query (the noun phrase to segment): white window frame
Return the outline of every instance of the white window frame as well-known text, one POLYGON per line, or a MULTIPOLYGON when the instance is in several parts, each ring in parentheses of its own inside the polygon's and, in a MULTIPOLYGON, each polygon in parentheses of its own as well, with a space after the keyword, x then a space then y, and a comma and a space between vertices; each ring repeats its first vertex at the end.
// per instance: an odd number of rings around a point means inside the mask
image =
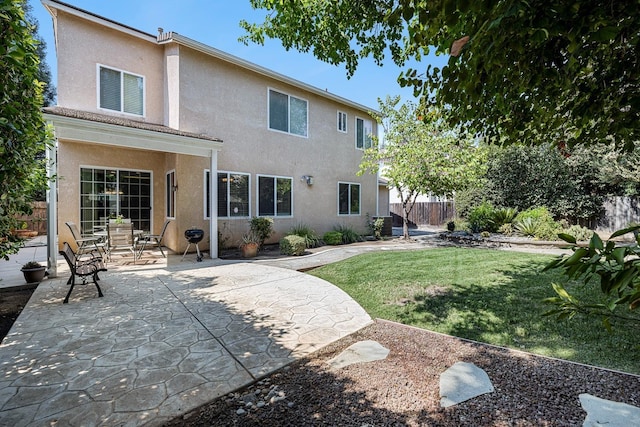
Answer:
MULTIPOLYGON (((230 220, 241 219, 245 220, 251 217, 251 208, 252 210, 251 201, 251 174, 243 172, 239 172, 218 170, 217 174, 225 173, 227 176, 232 175, 243 175, 248 177, 248 197, 247 201, 248 205, 248 216, 218 216, 218 219, 226 219, 230 220)), ((205 220, 209 220, 211 216, 207 216, 207 207, 209 202, 207 199, 207 191, 209 169, 205 169, 203 174, 204 178, 203 193, 203 216, 205 220)), ((229 204, 230 195, 229 192, 230 190, 228 186, 227 191, 227 204, 229 204)), ((227 212, 230 212, 229 206, 227 206, 227 212)), ((217 176, 214 182, 217 184, 217 176)))
POLYGON ((361 216, 362 206, 362 185, 359 183, 353 182, 339 181, 337 185, 337 212, 338 216, 344 217, 349 216, 361 216), (348 199, 349 213, 346 214, 340 213, 340 185, 349 185, 348 195, 348 199), (351 186, 359 186, 358 198, 358 202, 359 212, 357 213, 351 213, 351 186))
POLYGON ((135 117, 146 117, 146 80, 145 76, 102 64, 98 63, 96 65, 96 94, 97 108, 102 111, 115 112, 128 115, 135 117), (121 92, 120 97, 120 109, 117 110, 101 107, 100 102, 101 104, 100 90, 101 86, 100 73, 100 68, 103 68, 120 73, 120 88, 121 92), (124 111, 124 84, 123 79, 124 73, 142 79, 142 114, 132 113, 124 111))
POLYGON ((165 177, 165 215, 166 219, 176 219, 176 194, 177 190, 176 185, 176 173, 175 168, 166 172, 165 177))
MULTIPOLYGON (((256 216, 261 217, 286 218, 292 218, 294 215, 294 181, 292 177, 286 176, 271 175, 261 174, 256 174, 256 216), (277 179, 286 179, 290 180, 291 184, 291 213, 287 215, 278 215, 277 208, 277 199, 278 198, 274 197, 274 215, 260 215, 260 178, 271 178, 275 180, 277 185, 277 179)), ((274 190, 277 195, 277 188, 278 187, 274 186, 274 190)))
POLYGON ((373 121, 371 120, 356 116, 355 119, 355 126, 354 130, 355 140, 355 148, 359 150, 364 150, 373 146, 373 121), (358 139, 358 121, 363 121, 363 136, 364 140, 362 142, 362 147, 357 146, 359 142, 358 139), (367 123, 371 132, 370 132, 367 139, 367 123))
POLYGON ((267 126, 270 131, 273 131, 307 139, 309 138, 309 102, 307 99, 292 95, 274 88, 268 87, 267 90, 267 126), (271 93, 272 91, 282 95, 287 95, 287 115, 288 113, 287 131, 285 131, 271 127, 271 120, 270 122, 271 114, 270 108, 271 102, 271 93), (296 133, 291 133, 291 98, 294 98, 298 100, 306 102, 306 126, 305 135, 301 135, 296 133))
POLYGON ((338 110, 337 113, 337 131, 341 132, 342 133, 347 133, 348 131, 348 126, 347 122, 348 120, 348 116, 346 112, 338 110), (342 124, 342 129, 341 127, 342 124))

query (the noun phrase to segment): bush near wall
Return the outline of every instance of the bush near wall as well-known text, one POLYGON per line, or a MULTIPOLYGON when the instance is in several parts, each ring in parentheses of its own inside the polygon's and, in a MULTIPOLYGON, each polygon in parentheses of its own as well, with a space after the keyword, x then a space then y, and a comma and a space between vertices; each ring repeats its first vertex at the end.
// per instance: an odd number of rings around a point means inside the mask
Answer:
POLYGON ((282 238, 279 243, 280 253, 286 255, 291 255, 296 256, 303 255, 306 249, 306 241, 303 237, 295 235, 289 235, 282 238))
POLYGON ((341 233, 337 231, 332 231, 325 233, 323 236, 323 241, 328 245, 339 245, 343 243, 342 239, 343 239, 342 233, 341 233))

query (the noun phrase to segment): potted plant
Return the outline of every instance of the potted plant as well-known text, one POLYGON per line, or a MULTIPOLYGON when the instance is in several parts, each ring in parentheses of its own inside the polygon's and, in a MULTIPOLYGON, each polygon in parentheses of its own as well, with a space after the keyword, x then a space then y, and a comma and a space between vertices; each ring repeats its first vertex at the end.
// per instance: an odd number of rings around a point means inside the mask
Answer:
POLYGON ((30 261, 22 266, 21 270, 27 283, 40 283, 44 278, 46 274, 46 267, 34 261, 30 261))
POLYGON ((242 251, 243 257, 247 258, 254 257, 257 255, 260 244, 260 238, 255 232, 251 231, 243 234, 239 247, 242 251))

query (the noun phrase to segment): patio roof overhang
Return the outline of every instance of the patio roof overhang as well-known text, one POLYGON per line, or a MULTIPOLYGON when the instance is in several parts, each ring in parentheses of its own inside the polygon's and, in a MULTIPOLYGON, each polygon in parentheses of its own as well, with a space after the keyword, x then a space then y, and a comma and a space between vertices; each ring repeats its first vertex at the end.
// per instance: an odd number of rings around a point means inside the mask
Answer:
POLYGON ((220 151, 223 146, 222 140, 204 135, 199 135, 178 131, 161 125, 149 124, 123 119, 115 120, 103 115, 74 112, 74 117, 67 111, 55 110, 45 111, 44 116, 45 120, 53 124, 55 131, 55 138, 63 140, 138 149, 190 155, 205 157, 211 157, 213 151, 220 151))

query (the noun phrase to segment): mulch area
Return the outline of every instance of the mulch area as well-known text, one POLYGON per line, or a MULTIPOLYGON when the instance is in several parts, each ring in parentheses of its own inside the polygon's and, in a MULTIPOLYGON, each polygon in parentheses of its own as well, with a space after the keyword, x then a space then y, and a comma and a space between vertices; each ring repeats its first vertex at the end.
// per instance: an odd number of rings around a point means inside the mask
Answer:
POLYGON ((29 300, 35 289, 35 286, 23 286, 25 287, 20 287, 0 289, 0 341, 3 340, 10 330, 13 324, 29 300))

